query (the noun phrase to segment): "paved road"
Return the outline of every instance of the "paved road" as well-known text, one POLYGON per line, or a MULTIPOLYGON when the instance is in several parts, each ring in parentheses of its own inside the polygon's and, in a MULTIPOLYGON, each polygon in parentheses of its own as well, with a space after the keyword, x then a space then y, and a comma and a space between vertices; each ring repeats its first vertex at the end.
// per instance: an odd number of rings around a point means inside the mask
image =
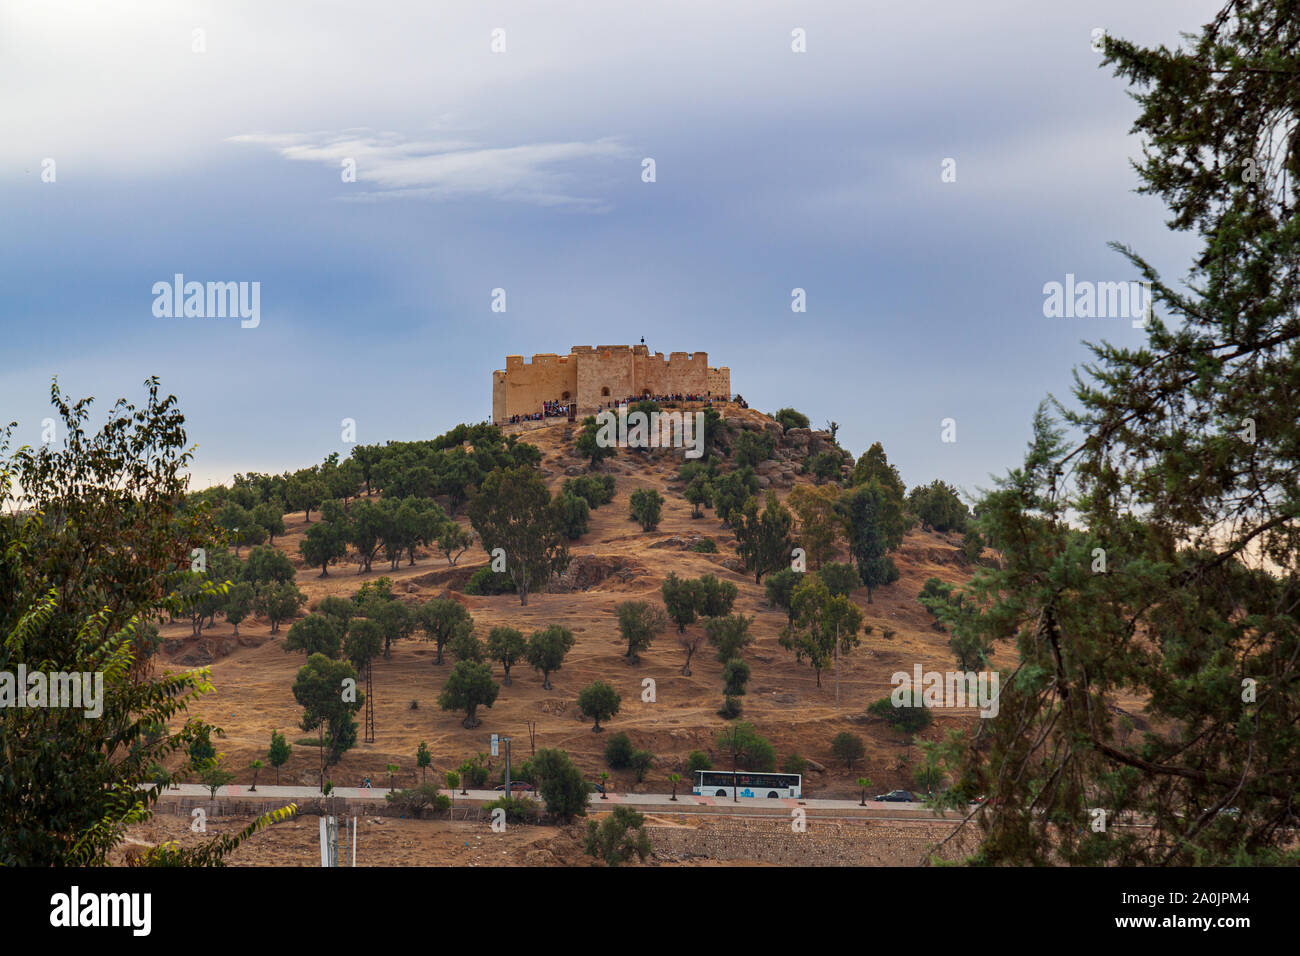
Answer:
MULTIPOLYGON (((659 813, 716 813, 733 815, 787 815, 790 809, 801 807, 811 815, 900 820, 935 820, 937 815, 920 803, 889 803, 869 801, 863 807, 858 800, 741 798, 735 801, 725 798, 698 796, 679 792, 675 802, 668 793, 619 794, 610 792, 604 799, 596 792, 588 798, 593 810, 608 809, 621 804, 659 813)), ((246 786, 233 785, 217 788, 217 799, 282 800, 287 803, 318 799, 322 796, 316 787, 264 785, 253 792, 246 786)), ((386 788, 335 787, 331 794, 347 800, 372 800, 381 805, 390 791, 386 788)), ((478 804, 497 799, 502 795, 501 791, 470 789, 467 794, 457 790, 454 794, 454 804, 478 804)), ((185 784, 163 792, 173 798, 204 799, 210 797, 208 788, 199 784, 185 784)), ((942 818, 957 820, 961 815, 949 813, 942 818)))

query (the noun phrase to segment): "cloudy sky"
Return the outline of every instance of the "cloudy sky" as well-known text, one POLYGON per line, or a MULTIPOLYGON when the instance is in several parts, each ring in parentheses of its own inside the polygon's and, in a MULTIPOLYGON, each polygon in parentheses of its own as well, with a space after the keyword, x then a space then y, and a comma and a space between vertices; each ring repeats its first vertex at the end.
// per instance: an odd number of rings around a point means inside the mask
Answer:
POLYGON ((1092 48, 1093 30, 1169 46, 1212 16, 1218 0, 1111 0, 1063 4, 921 0, 907 4, 745 2, 343 2, 5 0, 0 18, 0 419, 19 421, 18 441, 38 442, 52 375, 72 396, 137 397, 152 373, 180 398, 198 454, 194 477, 203 485, 236 471, 298 468, 341 450, 340 420, 354 418, 360 442, 423 438, 491 415, 490 374, 506 356, 645 340, 654 352, 705 350, 755 408, 792 407, 841 425, 840 440, 855 455, 879 439, 909 485, 942 477, 972 492, 1020 460, 1034 406, 1049 392, 1065 397, 1085 339, 1138 344, 1143 333, 1124 318, 1044 318, 1044 283, 1136 278, 1106 241, 1133 244, 1172 278, 1184 275, 1191 243, 1166 231, 1159 201, 1134 194, 1135 106, 1092 48), (189 281, 260 282, 260 324, 244 329, 238 319, 156 317, 152 287, 180 273, 189 281), (806 289, 807 312, 791 312, 792 289, 806 289), (957 442, 941 442, 942 419, 956 420, 957 442), (507 312, 491 311, 495 288, 505 289, 507 312), (955 159, 956 181, 942 181, 943 160, 955 159), (642 182, 644 159, 654 159, 656 182, 642 182), (806 35, 806 53, 792 51, 794 30, 806 35))

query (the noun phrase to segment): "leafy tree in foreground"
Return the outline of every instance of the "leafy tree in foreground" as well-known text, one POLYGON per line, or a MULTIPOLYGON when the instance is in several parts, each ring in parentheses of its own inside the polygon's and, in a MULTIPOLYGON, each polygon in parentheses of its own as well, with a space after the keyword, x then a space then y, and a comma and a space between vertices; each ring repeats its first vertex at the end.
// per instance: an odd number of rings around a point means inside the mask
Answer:
MULTIPOLYGON (((212 690, 206 668, 156 676, 142 641, 146 624, 187 613, 177 589, 189 576, 195 549, 210 548, 216 533, 205 504, 187 504, 183 491, 190 460, 182 416, 173 397, 160 398, 157 379, 147 381, 148 399, 140 408, 123 400, 111 407, 99 432, 85 431, 91 401, 68 402, 55 384, 50 388, 58 429, 55 441, 9 453, 13 428, 0 430, 0 672, 15 673, 20 663, 42 662, 42 670, 103 674, 102 708, 5 708, 0 726, 0 866, 103 866, 130 824, 148 819, 165 785, 150 768, 185 750, 208 725, 184 718, 191 703, 212 690)), ((237 835, 145 858, 145 864, 217 865, 255 831, 293 812, 291 807, 263 816, 237 835)), ((221 596, 214 584, 207 594, 221 596)))
POLYGON ((1300 164, 1296 78, 1300 73, 1300 23, 1295 2, 1231 2, 1182 47, 1151 49, 1108 37, 1104 59, 1133 84, 1143 148, 1140 191, 1159 196, 1170 209, 1172 229, 1193 232, 1201 243, 1187 276, 1170 285, 1138 254, 1120 249, 1151 286, 1154 302, 1141 349, 1098 344, 1074 391, 1077 408, 1062 413, 1077 445, 1041 409, 1026 459, 979 502, 979 523, 1001 555, 1002 567, 978 569, 970 591, 980 633, 993 641, 1014 639, 1020 664, 1001 680, 998 717, 986 721, 977 747, 966 739, 947 749, 956 792, 990 794, 980 861, 1003 864, 1236 865, 1292 863, 1299 857, 1287 820, 1300 787, 1300 754, 1295 735, 1300 685, 1294 678, 1300 643, 1295 613, 1300 601, 1300 421, 1295 414, 1296 371, 1300 366, 1300 232, 1296 231, 1300 164), (1145 699, 1145 716, 1163 730, 1121 743, 1115 707, 1122 694, 1145 699), (1089 807, 1139 815, 1148 825, 1122 834, 1091 831, 1089 807))

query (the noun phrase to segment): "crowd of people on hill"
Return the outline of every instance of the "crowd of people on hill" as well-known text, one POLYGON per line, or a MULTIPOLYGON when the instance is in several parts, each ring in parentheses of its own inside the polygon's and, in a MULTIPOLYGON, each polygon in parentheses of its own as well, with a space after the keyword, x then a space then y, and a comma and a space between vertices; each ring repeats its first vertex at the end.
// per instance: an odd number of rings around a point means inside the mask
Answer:
POLYGON ((544 401, 542 412, 510 416, 505 423, 512 424, 529 421, 540 421, 546 418, 561 417, 567 418, 570 414, 570 404, 558 401, 544 401))
POLYGON ((630 406, 642 401, 652 401, 660 404, 668 402, 704 402, 712 406, 716 397, 689 393, 671 393, 673 394, 630 396, 620 400, 612 400, 606 403, 602 403, 601 408, 615 408, 625 404, 630 406))
MULTIPOLYGON (((720 398, 692 393, 672 393, 661 395, 628 396, 624 399, 605 402, 598 406, 599 410, 614 409, 625 404, 630 406, 643 401, 652 401, 656 403, 677 402, 703 402, 712 407, 716 401, 724 401, 720 398)), ((571 403, 559 401, 544 401, 542 412, 523 414, 516 414, 497 424, 514 424, 531 421, 541 421, 547 418, 559 417, 570 418, 571 403)), ((749 408, 742 398, 738 395, 732 400, 742 408, 749 408)))

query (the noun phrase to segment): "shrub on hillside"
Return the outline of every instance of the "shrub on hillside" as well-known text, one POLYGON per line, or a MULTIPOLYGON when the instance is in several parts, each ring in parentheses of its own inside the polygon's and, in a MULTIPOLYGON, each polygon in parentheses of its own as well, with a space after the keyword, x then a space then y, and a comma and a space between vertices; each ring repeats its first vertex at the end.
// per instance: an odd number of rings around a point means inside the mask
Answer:
POLYGON ((594 509, 613 500, 615 489, 615 479, 611 474, 581 476, 566 480, 562 485, 562 494, 572 495, 586 500, 590 508, 594 509))
POLYGON ((814 476, 818 484, 839 476, 844 459, 841 455, 831 451, 822 451, 811 456, 806 463, 806 471, 814 476))
POLYGON ((639 489, 632 493, 630 500, 630 517, 638 522, 645 532, 653 531, 660 522, 664 500, 658 492, 652 489, 639 489))
POLYGON ((687 761, 687 772, 693 775, 698 771, 705 771, 710 770, 714 767, 712 761, 708 755, 702 751, 698 750, 692 750, 688 756, 687 761))
POLYGON ((584 842, 584 850, 588 855, 602 859, 611 867, 629 861, 635 854, 642 862, 650 855, 652 847, 644 825, 644 816, 626 806, 617 806, 609 816, 598 825, 595 820, 589 821, 584 842))
POLYGON ((418 787, 387 793, 386 800, 392 807, 408 813, 417 814, 425 809, 444 810, 451 808, 452 802, 450 796, 438 792, 438 787, 433 784, 424 784, 418 787))
POLYGON ((890 696, 882 698, 870 705, 867 709, 869 713, 882 718, 895 730, 913 733, 926 728, 932 723, 933 717, 923 705, 921 695, 918 691, 913 697, 913 705, 896 707, 890 696))
POLYGON ((792 753, 786 757, 782 765, 782 772, 793 774, 803 774, 807 767, 808 761, 796 753, 792 753))
POLYGON ((926 526, 939 532, 964 531, 970 516, 969 509, 961 500, 955 488, 940 480, 936 480, 927 485, 913 488, 907 498, 908 509, 926 526))
POLYGON ((505 818, 507 823, 524 823, 536 820, 540 813, 540 809, 534 801, 526 797, 513 797, 504 795, 483 805, 490 812, 499 808, 505 810, 505 818))
POLYGON ((486 754, 480 752, 472 759, 467 761, 459 768, 463 786, 479 789, 485 786, 489 778, 489 770, 484 761, 486 754))
POLYGON ((689 550, 698 553, 717 553, 718 549, 714 540, 708 537, 704 537, 692 545, 689 550))
POLYGON ((853 764, 865 755, 865 747, 861 737, 846 731, 835 734, 831 742, 831 753, 836 759, 844 761, 848 769, 852 769, 853 764))
POLYGON ((775 447, 775 438, 771 435, 764 432, 742 431, 733 444, 733 460, 738 467, 750 466, 755 467, 763 461, 771 457, 775 447))
POLYGON ((605 748, 604 755, 608 765, 613 769, 625 769, 631 766, 631 761, 634 750, 633 744, 627 734, 621 732, 612 735, 608 740, 605 748))
POLYGON ((629 766, 635 772, 637 784, 643 782, 646 774, 653 764, 655 757, 653 753, 647 750, 635 750, 631 755, 629 761, 629 766))
POLYGON ((563 492, 553 500, 553 507, 557 524, 562 534, 570 540, 577 540, 589 530, 590 505, 585 498, 563 492))
POLYGON ((782 425, 784 432, 793 428, 810 428, 810 421, 808 416, 792 408, 787 407, 778 410, 772 417, 782 425))
POLYGON ((470 595, 487 596, 515 592, 514 582, 508 573, 502 572, 493 572, 488 566, 475 571, 465 585, 465 593, 470 595))

